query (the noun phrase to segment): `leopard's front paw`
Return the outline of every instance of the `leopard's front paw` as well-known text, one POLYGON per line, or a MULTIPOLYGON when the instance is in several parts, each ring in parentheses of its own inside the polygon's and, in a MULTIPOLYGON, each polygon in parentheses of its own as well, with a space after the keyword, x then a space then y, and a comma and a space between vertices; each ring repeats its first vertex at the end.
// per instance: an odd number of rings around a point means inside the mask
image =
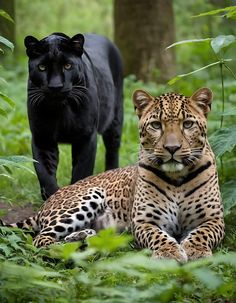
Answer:
POLYGON ((179 244, 174 244, 176 245, 171 245, 163 247, 158 249, 153 252, 153 256, 154 258, 165 259, 174 259, 178 261, 179 262, 183 263, 187 262, 188 258, 188 257, 185 251, 179 244))
POLYGON ((200 244, 196 243, 192 243, 188 240, 186 239, 182 241, 180 245, 185 251, 188 257, 188 260, 195 260, 199 258, 212 256, 212 252, 211 249, 200 244))
POLYGON ((79 241, 83 241, 88 238, 93 236, 96 235, 96 231, 92 229, 85 229, 83 230, 79 230, 81 231, 74 232, 70 234, 64 238, 65 242, 72 242, 79 241))

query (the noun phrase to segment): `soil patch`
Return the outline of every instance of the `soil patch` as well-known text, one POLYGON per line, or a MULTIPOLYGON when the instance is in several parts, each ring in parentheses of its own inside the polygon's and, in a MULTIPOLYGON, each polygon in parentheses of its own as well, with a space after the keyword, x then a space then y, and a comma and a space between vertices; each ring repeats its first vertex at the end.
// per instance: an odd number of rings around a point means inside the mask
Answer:
POLYGON ((34 208, 33 205, 34 204, 28 203, 23 206, 15 206, 7 204, 3 202, 0 202, 0 210, 2 210, 7 213, 1 218, 5 223, 12 223, 24 220, 25 219, 36 214, 35 206, 34 208))

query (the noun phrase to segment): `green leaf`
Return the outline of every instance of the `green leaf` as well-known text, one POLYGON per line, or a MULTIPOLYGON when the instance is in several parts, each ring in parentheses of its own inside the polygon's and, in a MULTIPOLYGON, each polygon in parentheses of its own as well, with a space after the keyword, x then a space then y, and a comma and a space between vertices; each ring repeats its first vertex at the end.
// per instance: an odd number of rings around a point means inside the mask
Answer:
POLYGON ((32 162, 36 162, 36 161, 30 158, 23 156, 10 156, 8 157, 0 157, 0 166, 11 166, 23 169, 29 172, 34 175, 36 174, 33 171, 27 167, 21 164, 23 163, 32 162))
POLYGON ((227 152, 231 152, 234 148, 236 144, 236 125, 234 125, 228 128, 222 128, 213 133, 209 138, 209 141, 214 152, 217 158, 221 156, 227 152))
POLYGON ((13 109, 15 105, 15 102, 10 98, 6 95, 1 92, 0 93, 0 98, 10 105, 13 109))
POLYGON ((0 16, 1 16, 10 21, 13 23, 14 23, 14 21, 9 14, 4 11, 5 10, 0 9, 0 16))
POLYGON ((226 17, 230 19, 234 19, 235 21, 236 17, 236 8, 235 10, 229 11, 226 15, 226 17))
POLYGON ((0 173, 0 177, 2 177, 10 179, 14 179, 14 178, 7 174, 4 174, 0 173))
POLYGON ((230 209, 236 205, 236 180, 231 180, 231 181, 224 183, 221 187, 222 199, 224 206, 224 212, 225 216, 229 214, 230 213, 230 209))
POLYGON ((9 173, 7 174, 12 174, 12 170, 8 167, 4 165, 2 165, 4 169, 9 173))
MULTIPOLYGON (((168 82, 169 85, 172 85, 173 84, 182 78, 193 74, 206 69, 213 66, 217 65, 221 63, 221 61, 216 61, 218 62, 215 62, 200 68, 191 72, 184 74, 178 75, 170 80, 168 82)), ((226 59, 229 60, 231 59, 226 59)))
POLYGON ((11 250, 7 245, 2 243, 1 245, 0 243, 0 250, 3 254, 4 253, 5 256, 9 256, 11 254, 11 250))
POLYGON ((37 162, 33 159, 25 156, 6 156, 4 157, 0 157, 0 164, 3 165, 6 160, 9 164, 9 162, 16 163, 20 163, 33 162, 37 162))
MULTIPOLYGON (((7 85, 7 82, 4 78, 0 77, 0 84, 7 85)), ((0 49, 0 51, 1 51, 1 50, 0 49)))
POLYGON ((7 112, 1 108, 0 109, 0 115, 6 117, 7 117, 7 112))
POLYGON ((202 39, 196 39, 184 40, 177 42, 174 43, 168 46, 166 49, 172 48, 172 47, 184 44, 196 43, 203 42, 207 42, 211 41, 212 38, 204 38, 202 39))
POLYGON ((14 50, 14 46, 12 42, 11 42, 7 39, 1 36, 0 37, 0 43, 1 43, 8 47, 13 51, 14 50))
POLYGON ((221 285, 223 281, 218 277, 216 275, 214 272, 208 269, 204 268, 197 268, 192 270, 193 275, 207 287, 207 288, 215 290, 213 289, 215 289, 221 285))
POLYGON ((211 40, 211 46, 213 50, 216 54, 220 52, 222 50, 224 50, 224 52, 236 41, 236 37, 232 35, 220 35, 211 40))
POLYGON ((80 243, 78 242, 73 242, 69 243, 61 244, 56 244, 50 247, 50 256, 54 258, 57 258, 67 260, 70 258, 71 258, 72 254, 76 252, 79 248, 80 247, 80 243))
POLYGON ((105 252, 111 252, 117 250, 118 248, 126 246, 131 239, 133 237, 126 235, 117 235, 113 228, 109 228, 100 231, 97 236, 91 237, 88 239, 89 247, 97 249, 98 251, 105 252))
POLYGON ((227 17, 229 17, 228 14, 236 13, 236 6, 229 6, 231 7, 227 7, 219 9, 213 10, 193 16, 193 18, 201 17, 206 16, 218 15, 220 13, 226 13, 227 17))

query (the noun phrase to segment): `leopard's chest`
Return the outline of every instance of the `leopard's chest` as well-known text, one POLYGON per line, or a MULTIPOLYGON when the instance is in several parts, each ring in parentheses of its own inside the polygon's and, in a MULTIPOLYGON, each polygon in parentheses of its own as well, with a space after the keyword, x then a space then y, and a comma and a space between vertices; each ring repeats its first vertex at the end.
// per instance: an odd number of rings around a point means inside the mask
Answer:
POLYGON ((142 177, 138 181, 135 193, 133 209, 132 210, 132 215, 139 224, 143 222, 152 224, 167 232, 170 235, 176 238, 181 238, 184 234, 193 229, 204 220, 205 214, 205 209, 203 195, 199 196, 199 192, 195 195, 191 194, 191 189, 188 184, 183 186, 176 187, 168 184, 164 184, 160 182, 153 182, 142 177))

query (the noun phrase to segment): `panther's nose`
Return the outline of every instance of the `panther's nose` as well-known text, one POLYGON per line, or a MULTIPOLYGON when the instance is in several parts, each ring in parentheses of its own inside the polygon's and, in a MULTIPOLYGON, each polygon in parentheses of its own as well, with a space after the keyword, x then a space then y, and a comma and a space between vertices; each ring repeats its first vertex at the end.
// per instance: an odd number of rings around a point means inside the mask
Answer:
POLYGON ((51 91, 55 91, 55 92, 59 91, 63 88, 63 84, 61 83, 49 83, 48 87, 51 91))
POLYGON ((172 156, 177 150, 181 148, 181 145, 164 145, 164 148, 169 151, 172 156))
POLYGON ((52 75, 50 79, 48 84, 48 88, 52 91, 56 92, 60 91, 63 87, 63 83, 62 79, 60 75, 52 75))

